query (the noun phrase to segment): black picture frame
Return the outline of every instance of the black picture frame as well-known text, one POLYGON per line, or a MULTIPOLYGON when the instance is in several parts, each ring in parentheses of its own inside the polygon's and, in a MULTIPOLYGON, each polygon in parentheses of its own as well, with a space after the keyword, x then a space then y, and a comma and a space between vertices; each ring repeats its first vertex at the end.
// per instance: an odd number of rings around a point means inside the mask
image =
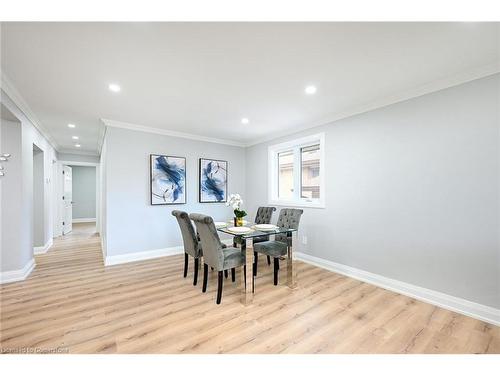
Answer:
POLYGON ((165 205, 179 205, 187 203, 187 162, 185 157, 175 156, 171 155, 155 154, 149 154, 149 183, 150 187, 149 191, 150 199, 150 205, 154 206, 165 205), (153 191, 153 160, 158 157, 162 157, 179 159, 183 159, 184 169, 184 200, 181 202, 154 202, 153 199, 154 194, 153 191))
POLYGON ((227 190, 228 184, 228 161, 210 158, 199 158, 198 169, 198 199, 199 203, 226 203, 228 194, 227 190), (224 200, 203 200, 202 195, 202 161, 213 161, 221 163, 224 163, 224 169, 226 173, 225 186, 224 200))

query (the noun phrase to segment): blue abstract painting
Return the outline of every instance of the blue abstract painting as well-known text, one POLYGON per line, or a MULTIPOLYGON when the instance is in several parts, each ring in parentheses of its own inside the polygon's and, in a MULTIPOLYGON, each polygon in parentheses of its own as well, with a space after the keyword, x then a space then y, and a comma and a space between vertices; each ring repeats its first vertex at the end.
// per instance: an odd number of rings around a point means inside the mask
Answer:
POLYGON ((186 183, 186 158, 179 157, 150 154, 151 182, 151 205, 174 204, 182 204, 186 203, 185 183, 186 183))
POLYGON ((199 189, 199 201, 202 203, 209 203, 226 202, 227 198, 227 161, 208 159, 200 159, 199 171, 200 173, 199 180, 200 184, 199 189))

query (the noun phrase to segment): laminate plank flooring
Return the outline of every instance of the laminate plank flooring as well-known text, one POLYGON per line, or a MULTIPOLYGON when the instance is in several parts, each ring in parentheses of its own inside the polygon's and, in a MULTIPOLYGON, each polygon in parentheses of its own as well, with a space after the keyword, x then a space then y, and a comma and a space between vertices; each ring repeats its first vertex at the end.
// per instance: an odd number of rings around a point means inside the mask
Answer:
POLYGON ((182 277, 183 255, 107 267, 103 265, 100 242, 93 225, 76 223, 71 234, 57 239, 46 254, 36 256, 36 268, 26 280, 0 286, 0 336, 2 352, 117 353, 500 353, 500 328, 435 306, 297 261, 298 287, 292 291, 284 285, 286 262, 282 263, 282 284, 274 286, 272 280, 272 267, 268 266, 265 257, 260 257, 254 304, 246 307, 240 303, 239 284, 225 278, 222 305, 215 305, 216 273, 211 272, 207 294, 201 293, 201 276, 197 287, 192 285, 192 261, 187 279, 182 277))

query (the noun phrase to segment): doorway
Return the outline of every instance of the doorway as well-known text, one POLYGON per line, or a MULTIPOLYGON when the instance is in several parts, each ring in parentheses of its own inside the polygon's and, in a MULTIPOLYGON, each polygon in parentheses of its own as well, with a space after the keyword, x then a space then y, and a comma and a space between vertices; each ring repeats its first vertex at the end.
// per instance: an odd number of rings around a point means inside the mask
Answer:
POLYGON ((72 167, 65 165, 63 167, 63 222, 63 235, 69 234, 72 230, 73 210, 73 196, 72 192, 73 188, 72 179, 72 167))
POLYGON ((36 252, 44 250, 46 244, 45 241, 45 202, 44 165, 44 151, 34 144, 33 145, 33 227, 33 247, 36 252))
POLYGON ((84 233, 88 234, 90 232, 94 233, 98 232, 96 225, 97 219, 99 216, 98 211, 99 207, 98 202, 97 188, 98 184, 98 165, 91 165, 91 163, 75 162, 66 162, 61 162, 62 172, 62 187, 63 197, 61 206, 62 232, 63 235, 84 233))

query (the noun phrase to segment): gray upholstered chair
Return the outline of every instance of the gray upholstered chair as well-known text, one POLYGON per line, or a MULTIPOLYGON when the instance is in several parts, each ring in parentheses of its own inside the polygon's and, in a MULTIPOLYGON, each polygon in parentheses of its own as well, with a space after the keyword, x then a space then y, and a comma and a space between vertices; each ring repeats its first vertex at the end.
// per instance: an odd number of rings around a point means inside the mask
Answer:
MULTIPOLYGON (((276 209, 275 207, 259 207, 257 211, 254 223, 257 224, 269 224, 271 221, 273 213, 276 209)), ((253 244, 257 243, 267 241, 269 240, 269 236, 261 236, 253 238, 253 244)), ((267 256, 267 261, 269 266, 271 262, 269 256, 267 256)), ((254 274, 256 275, 255 271, 255 267, 254 270, 254 274)))
POLYGON ((204 265, 203 286, 202 290, 205 294, 207 288, 208 274, 208 265, 218 272, 218 279, 217 304, 220 304, 222 296, 223 278, 223 271, 231 270, 233 283, 235 280, 235 267, 245 266, 245 256, 240 249, 233 247, 224 248, 224 246, 221 242, 212 218, 209 216, 201 214, 191 214, 190 218, 194 221, 203 245, 203 259, 204 265))
POLYGON ((203 254, 200 242, 198 237, 192 224, 187 212, 177 210, 173 210, 172 215, 176 217, 180 228, 183 240, 185 256, 184 263, 184 278, 187 277, 188 265, 188 254, 194 258, 194 276, 193 285, 196 285, 197 283, 199 264, 199 260, 203 254))
MULTIPOLYGON (((257 272, 258 253, 260 253, 274 258, 274 285, 278 284, 279 261, 280 257, 286 255, 288 250, 288 246, 291 246, 291 238, 284 234, 275 235, 275 241, 267 241, 256 243, 254 246, 254 253, 255 261, 254 266, 255 276, 257 272)), ((298 229, 299 227, 300 220, 303 210, 299 209, 292 209, 286 208, 280 210, 277 226, 292 229, 298 229)))

